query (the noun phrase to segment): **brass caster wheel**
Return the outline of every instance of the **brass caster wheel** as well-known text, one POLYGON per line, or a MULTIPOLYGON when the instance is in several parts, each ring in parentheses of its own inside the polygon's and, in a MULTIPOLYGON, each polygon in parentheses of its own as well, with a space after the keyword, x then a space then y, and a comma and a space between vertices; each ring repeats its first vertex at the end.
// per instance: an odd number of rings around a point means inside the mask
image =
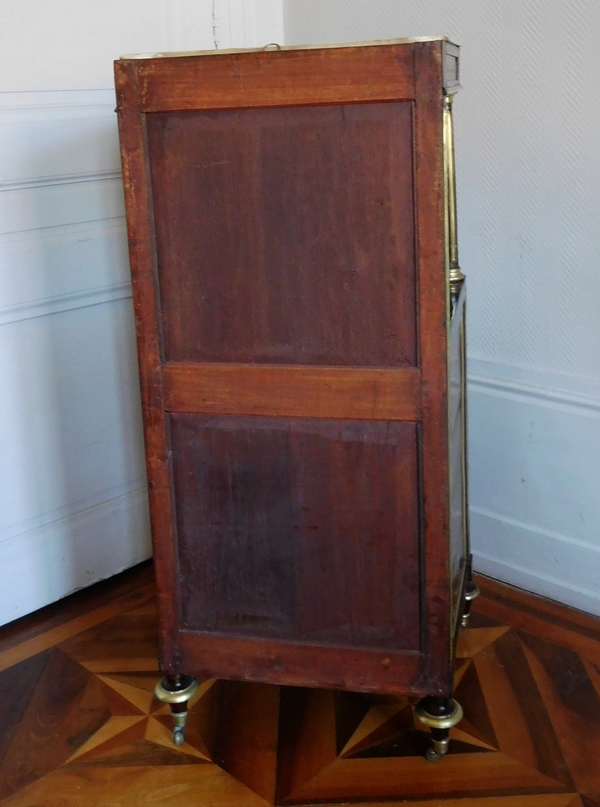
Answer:
POLYGON ((420 722, 429 727, 431 732, 432 746, 426 751, 426 759, 433 762, 443 758, 448 752, 450 737, 450 729, 458 724, 463 719, 463 710, 459 703, 451 698, 429 696, 423 699, 416 707, 416 715, 420 722))
POLYGON ((184 743, 186 726, 188 714, 188 709, 171 713, 174 720, 175 724, 172 734, 172 741, 176 746, 180 746, 184 743))
POLYGON ((188 714, 187 706, 188 702, 198 690, 199 686, 197 679, 187 676, 175 676, 171 678, 167 678, 158 683, 155 689, 155 696, 161 701, 170 705, 172 716, 175 724, 172 734, 172 741, 177 746, 181 746, 185 739, 185 730, 188 714))
POLYGON ((465 610, 462 616, 461 622, 461 626, 463 629, 468 627, 469 620, 472 602, 480 595, 480 590, 476 584, 471 580, 467 585, 464 598, 465 600, 465 610))

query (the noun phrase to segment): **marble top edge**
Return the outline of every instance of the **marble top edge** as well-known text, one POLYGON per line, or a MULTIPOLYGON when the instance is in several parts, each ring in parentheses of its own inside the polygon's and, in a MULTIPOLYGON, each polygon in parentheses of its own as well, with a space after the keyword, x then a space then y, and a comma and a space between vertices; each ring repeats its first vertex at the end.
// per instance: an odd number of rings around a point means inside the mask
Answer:
POLYGON ((351 42, 329 43, 302 45, 279 45, 275 43, 269 43, 263 47, 255 48, 223 49, 188 51, 162 52, 128 54, 120 56, 120 60, 150 59, 165 58, 175 58, 195 56, 223 55, 241 53, 262 52, 260 51, 270 52, 317 49, 362 47, 399 44, 406 44, 436 41, 449 41, 448 36, 423 36, 417 37, 351 42))

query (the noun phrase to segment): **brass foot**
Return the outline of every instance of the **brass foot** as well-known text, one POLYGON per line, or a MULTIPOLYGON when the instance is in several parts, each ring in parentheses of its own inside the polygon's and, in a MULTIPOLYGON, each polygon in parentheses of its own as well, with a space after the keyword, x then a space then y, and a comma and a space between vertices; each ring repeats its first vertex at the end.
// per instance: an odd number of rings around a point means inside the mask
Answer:
POLYGON ((171 713, 175 724, 172 734, 172 738, 175 745, 179 746, 183 744, 185 737, 185 730, 188 714, 187 706, 188 702, 198 690, 199 684, 195 678, 188 676, 176 676, 165 678, 157 684, 154 695, 162 702, 167 703, 171 706, 171 713))
POLYGON ((432 745, 425 754, 428 761, 436 761, 444 757, 448 751, 450 736, 450 729, 459 723, 463 717, 463 710, 459 703, 453 699, 428 696, 416 706, 416 714, 421 723, 429 727, 431 731, 432 745))
POLYGON ((478 587, 473 581, 469 581, 466 588, 465 595, 465 610, 462 616, 461 625, 465 629, 468 625, 472 601, 478 597, 480 593, 480 589, 478 587))

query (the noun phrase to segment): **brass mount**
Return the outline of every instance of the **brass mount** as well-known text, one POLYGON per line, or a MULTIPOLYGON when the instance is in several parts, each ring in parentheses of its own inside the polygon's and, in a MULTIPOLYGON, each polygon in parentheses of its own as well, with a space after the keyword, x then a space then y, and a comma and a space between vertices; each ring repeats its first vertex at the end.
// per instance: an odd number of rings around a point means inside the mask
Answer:
POLYGON ((450 699, 453 707, 451 714, 439 716, 429 713, 426 709, 422 700, 416 707, 416 714, 419 721, 430 728, 439 729, 450 729, 457 725, 463 718, 463 710, 460 704, 455 699, 450 699))
POLYGON ((199 682, 193 677, 181 676, 178 683, 174 684, 165 678, 156 685, 154 693, 157 699, 171 706, 171 713, 174 720, 174 726, 172 738, 175 745, 182 745, 185 738, 185 731, 188 715, 187 702, 195 695, 199 688, 199 682))
POLYGON ((448 274, 451 296, 456 300, 465 277, 460 268, 458 256, 457 221, 456 185, 455 160, 453 116, 452 111, 453 95, 445 95, 443 107, 444 176, 445 184, 445 215, 446 219, 448 274))

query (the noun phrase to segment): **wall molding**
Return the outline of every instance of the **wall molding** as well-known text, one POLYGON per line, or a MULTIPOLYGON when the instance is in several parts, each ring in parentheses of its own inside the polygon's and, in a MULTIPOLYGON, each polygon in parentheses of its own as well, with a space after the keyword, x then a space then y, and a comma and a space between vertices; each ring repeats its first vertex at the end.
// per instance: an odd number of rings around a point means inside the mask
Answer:
POLYGON ((0 588, 0 626, 94 583, 151 557, 151 548, 146 486, 142 486, 105 500, 93 506, 49 522, 0 542, 0 568, 11 569, 0 588), (108 552, 105 541, 108 535, 119 536, 119 540, 112 541, 108 552))
POLYGON ((521 522, 504 515, 471 506, 470 513, 472 530, 478 537, 473 551, 474 565, 477 571, 581 610, 600 616, 600 593, 597 582, 600 577, 600 548, 589 543, 521 522), (540 561, 540 547, 544 548, 544 559, 540 561))
POLYGON ((6 180, 0 181, 0 192, 5 191, 9 191, 31 189, 35 189, 43 187, 75 184, 87 182, 93 182, 120 179, 122 174, 120 169, 112 169, 110 170, 88 172, 81 172, 70 174, 47 175, 36 177, 26 178, 15 180, 6 180))
POLYGON ((0 530, 0 544, 17 539, 24 535, 31 535, 41 530, 46 530, 52 527, 69 521, 81 514, 87 513, 93 515, 97 508, 101 508, 109 504, 142 494, 146 495, 147 491, 146 478, 139 478, 128 484, 102 491, 91 497, 76 501, 55 511, 50 512, 24 522, 20 522, 10 527, 6 527, 0 530))
POLYGON ((478 359, 468 359, 468 381, 469 391, 509 398, 561 409, 570 407, 592 417, 600 417, 600 383, 594 379, 566 375, 509 365, 478 359))
POLYGON ((0 326, 51 315, 130 298, 132 295, 130 282, 125 282, 46 298, 25 303, 6 307, 0 310, 0 326))
POLYGON ((110 108, 114 109, 115 103, 115 91, 111 88, 101 89, 36 91, 0 92, 0 113, 6 111, 47 110, 57 109, 63 109, 110 108))

